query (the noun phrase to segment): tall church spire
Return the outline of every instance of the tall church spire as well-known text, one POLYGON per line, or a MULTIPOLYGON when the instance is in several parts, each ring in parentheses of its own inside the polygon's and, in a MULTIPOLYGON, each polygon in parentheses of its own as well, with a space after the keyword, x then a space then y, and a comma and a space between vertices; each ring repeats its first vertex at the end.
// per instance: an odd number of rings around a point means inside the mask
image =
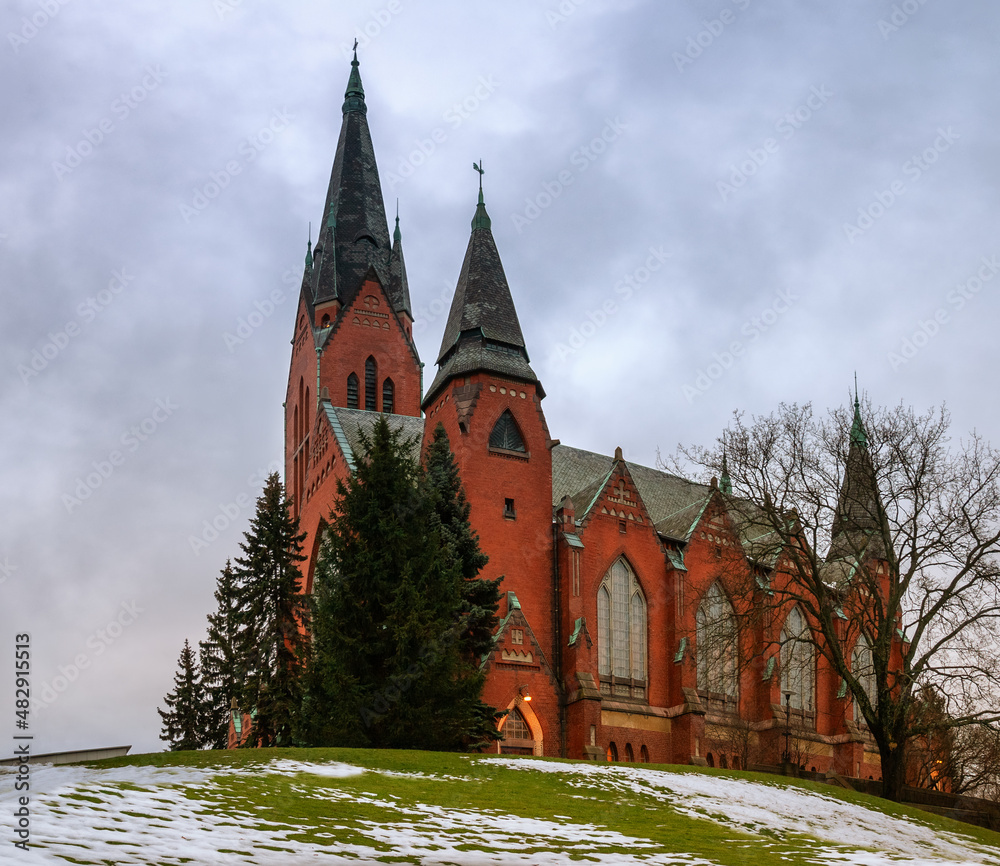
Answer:
POLYGON ((862 420, 858 393, 856 384, 852 426, 849 435, 849 447, 844 477, 834 517, 829 558, 856 560, 863 557, 886 558, 887 553, 888 527, 872 459, 868 446, 868 437, 862 420))
POLYGON ((473 165, 480 174, 479 200, 472 222, 472 231, 445 329, 438 360, 439 370, 427 393, 425 404, 433 399, 436 392, 451 378, 477 371, 486 371, 536 384, 541 393, 541 387, 530 363, 511 294, 491 229, 491 223, 483 199, 481 163, 473 165))
MULTIPOLYGON (((350 304, 367 274, 372 268, 385 289, 389 291, 391 245, 375 154, 367 121, 367 107, 355 48, 342 108, 343 120, 324 208, 320 234, 317 240, 314 286, 314 301, 317 305, 333 301, 350 304)), ((395 309, 409 311, 408 299, 389 295, 395 309)))

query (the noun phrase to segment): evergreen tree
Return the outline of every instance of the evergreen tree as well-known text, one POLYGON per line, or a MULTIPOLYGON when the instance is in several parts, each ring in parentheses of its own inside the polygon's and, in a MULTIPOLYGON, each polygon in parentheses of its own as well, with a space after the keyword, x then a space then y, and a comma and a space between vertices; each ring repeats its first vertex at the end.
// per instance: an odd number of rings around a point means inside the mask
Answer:
POLYGON ((301 677, 309 646, 302 630, 308 626, 308 605, 301 593, 301 574, 297 564, 306 558, 300 553, 304 534, 299 532, 297 518, 292 518, 278 473, 272 473, 266 481, 264 491, 257 501, 255 515, 241 545, 243 556, 236 559, 235 575, 238 581, 239 609, 236 615, 239 631, 237 642, 238 674, 241 678, 239 700, 240 708, 254 713, 254 727, 246 745, 259 746, 291 745, 293 728, 301 703, 301 677))
POLYGON ((215 596, 218 605, 215 613, 209 615, 207 637, 199 645, 201 680, 204 698, 203 715, 203 746, 219 749, 227 748, 231 701, 238 694, 243 665, 239 655, 239 634, 238 617, 240 602, 239 586, 231 564, 228 560, 217 581, 215 596))
POLYGON ((163 723, 160 738, 169 744, 170 750, 192 750, 200 748, 203 739, 202 716, 202 697, 200 680, 194 652, 186 639, 179 658, 179 670, 175 675, 173 691, 163 698, 168 710, 157 709, 163 723))
MULTIPOLYGON (((434 509, 441 524, 442 539, 446 547, 457 560, 462 578, 461 587, 463 630, 459 638, 459 647, 465 661, 476 670, 480 680, 485 679, 478 671, 482 658, 491 651, 498 620, 497 613, 501 595, 501 577, 491 580, 478 576, 489 560, 480 548, 478 536, 473 530, 469 519, 471 507, 467 499, 444 426, 439 423, 435 429, 425 459, 426 481, 434 509)), ((477 714, 481 721, 476 731, 471 732, 470 746, 477 741, 497 741, 500 737, 496 722, 500 714, 490 706, 480 703, 477 714)))
POLYGON ((443 497, 429 485, 413 454, 416 445, 381 417, 363 442, 353 475, 338 484, 338 499, 323 541, 314 579, 313 657, 306 697, 306 738, 311 744, 403 748, 458 749, 482 738, 481 679, 477 668, 467 662, 462 636, 465 627, 462 559, 451 545, 434 503, 443 497))

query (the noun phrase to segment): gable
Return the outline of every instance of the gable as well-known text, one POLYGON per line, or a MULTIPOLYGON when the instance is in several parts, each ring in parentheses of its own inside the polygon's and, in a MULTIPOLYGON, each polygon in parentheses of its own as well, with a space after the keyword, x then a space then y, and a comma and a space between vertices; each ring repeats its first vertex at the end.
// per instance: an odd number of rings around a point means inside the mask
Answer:
POLYGON ((617 459, 602 480, 592 485, 574 497, 574 503, 580 506, 578 521, 581 525, 586 525, 594 516, 602 516, 639 525, 652 526, 652 522, 627 464, 624 460, 617 459))
POLYGON ((394 310, 386 290, 376 270, 371 268, 349 304, 343 307, 329 328, 320 330, 324 347, 342 345, 347 333, 357 334, 369 346, 370 350, 377 350, 395 342, 395 336, 399 337, 408 350, 414 362, 419 365, 420 361, 415 345, 403 326, 394 310))
POLYGON ((509 613, 500 622, 494 635, 493 649, 482 657, 481 670, 485 673, 492 669, 536 671, 542 672, 554 681, 553 673, 521 608, 516 596, 513 592, 507 592, 509 613))

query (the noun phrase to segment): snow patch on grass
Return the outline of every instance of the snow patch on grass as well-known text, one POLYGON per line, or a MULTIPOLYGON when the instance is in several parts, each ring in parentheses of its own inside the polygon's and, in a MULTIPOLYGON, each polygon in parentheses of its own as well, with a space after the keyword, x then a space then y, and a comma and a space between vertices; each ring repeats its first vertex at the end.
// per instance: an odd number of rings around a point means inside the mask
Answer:
MULTIPOLYGON (((711 866, 709 859, 669 850, 638 832, 559 814, 549 819, 520 816, 489 808, 458 808, 435 804, 425 785, 415 797, 373 793, 371 782, 334 781, 390 776, 464 784, 472 780, 443 773, 410 772, 281 758, 249 765, 202 768, 128 766, 110 769, 40 766, 32 768, 32 850, 17 863, 133 864, 140 866, 178 866, 183 863, 244 864, 362 864, 403 858, 427 864, 531 864, 535 866, 567 866, 580 862, 658 866, 711 866), (269 793, 279 784, 292 813, 273 821, 269 793), (269 784, 267 775, 286 777, 269 784)), ((512 784, 506 770, 562 775, 571 797, 656 810, 702 819, 753 835, 732 840, 732 849, 746 849, 747 862, 786 858, 782 852, 796 851, 800 862, 861 866, 1000 865, 1000 854, 964 837, 802 789, 705 774, 649 770, 618 765, 574 764, 527 759, 485 758, 493 776, 489 784, 512 784)), ((0 808, 9 809, 14 792, 3 791, 0 808)))
POLYGON ((783 837, 793 834, 808 835, 836 845, 877 849, 879 853, 827 851, 828 862, 845 862, 869 865, 890 863, 898 856, 913 864, 1000 864, 1000 854, 956 834, 942 833, 934 828, 802 789, 697 773, 679 773, 622 766, 563 763, 526 759, 486 758, 489 762, 513 769, 581 776, 584 784, 611 792, 631 792, 655 797, 681 814, 705 818, 754 833, 771 832, 783 837))

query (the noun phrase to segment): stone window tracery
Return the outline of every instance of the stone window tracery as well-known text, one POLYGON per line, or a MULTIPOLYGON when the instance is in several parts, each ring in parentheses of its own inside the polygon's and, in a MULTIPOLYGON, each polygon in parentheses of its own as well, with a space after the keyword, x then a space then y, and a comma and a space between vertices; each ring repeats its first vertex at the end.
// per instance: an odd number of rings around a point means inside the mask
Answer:
POLYGON ((646 684, 646 606, 643 593, 635 576, 623 558, 612 564, 598 590, 598 646, 599 674, 602 680, 601 689, 603 693, 617 696, 645 698, 646 684))

